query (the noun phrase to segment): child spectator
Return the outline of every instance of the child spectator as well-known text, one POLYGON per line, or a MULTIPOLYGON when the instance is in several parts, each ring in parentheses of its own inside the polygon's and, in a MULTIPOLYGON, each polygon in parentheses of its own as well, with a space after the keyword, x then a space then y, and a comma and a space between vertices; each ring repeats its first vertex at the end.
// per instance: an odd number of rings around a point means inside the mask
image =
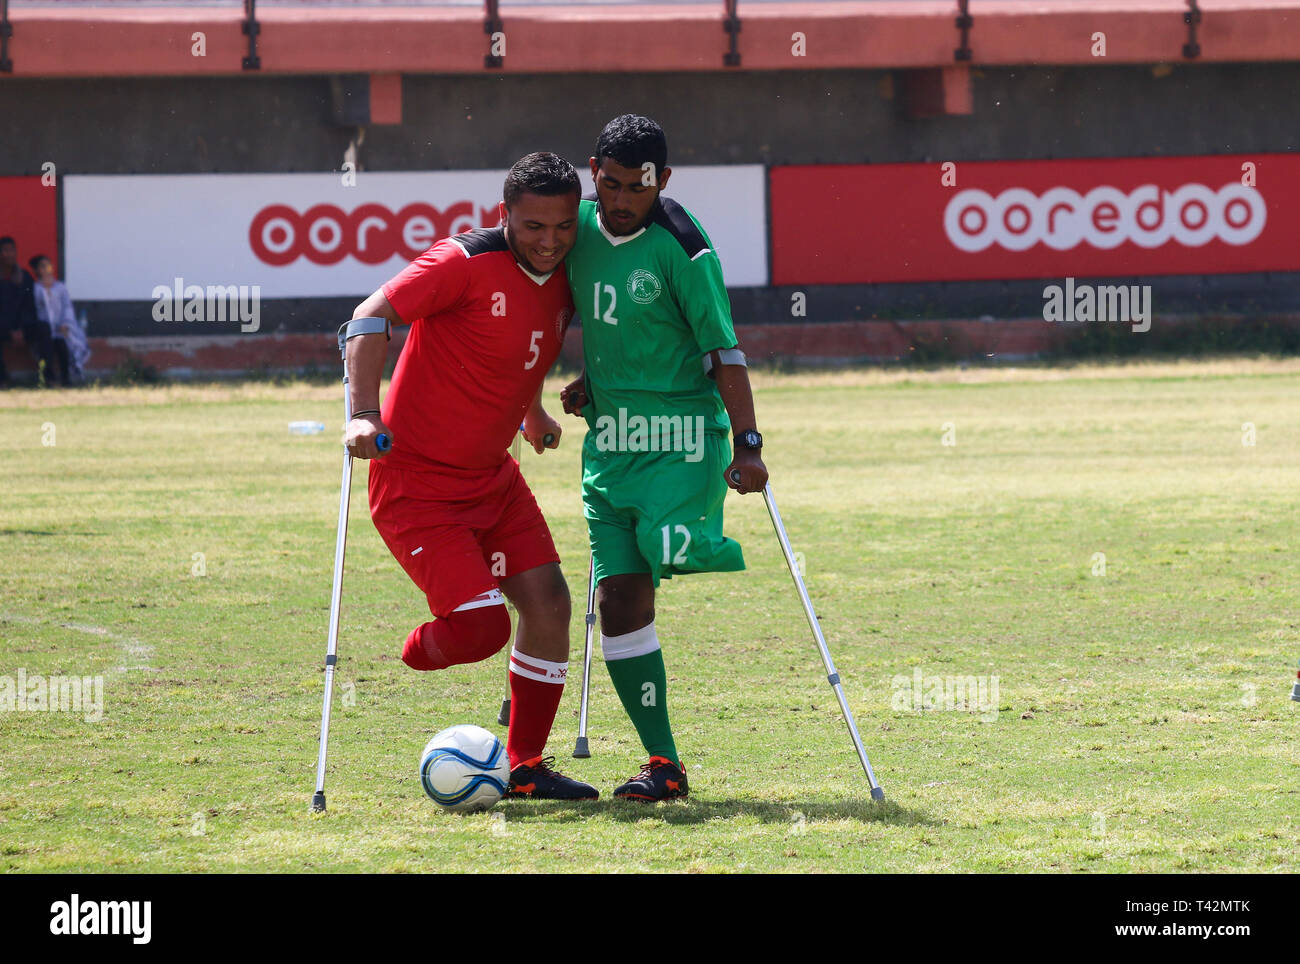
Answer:
POLYGON ((85 334, 75 316, 70 295, 64 283, 55 278, 52 262, 47 256, 37 254, 28 263, 36 280, 34 295, 38 317, 50 325, 53 346, 63 385, 78 384, 84 380, 84 366, 90 355, 85 334))

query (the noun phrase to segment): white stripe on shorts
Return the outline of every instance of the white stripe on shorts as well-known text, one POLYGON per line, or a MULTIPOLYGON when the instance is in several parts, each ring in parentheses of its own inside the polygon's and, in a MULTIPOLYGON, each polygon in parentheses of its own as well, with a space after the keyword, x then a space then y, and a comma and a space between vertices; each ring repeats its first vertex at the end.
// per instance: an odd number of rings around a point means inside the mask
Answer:
POLYGON ((504 605, 505 603, 502 591, 498 589, 493 589, 483 593, 460 605, 452 612, 466 611, 493 605, 504 605))

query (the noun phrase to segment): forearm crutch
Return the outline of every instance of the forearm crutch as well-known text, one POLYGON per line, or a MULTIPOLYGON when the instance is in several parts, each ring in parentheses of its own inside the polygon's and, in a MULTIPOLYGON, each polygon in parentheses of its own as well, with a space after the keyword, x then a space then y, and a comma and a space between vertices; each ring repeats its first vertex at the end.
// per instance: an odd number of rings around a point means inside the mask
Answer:
POLYGON ((590 758, 587 734, 587 729, 594 628, 596 623, 595 602, 594 555, 589 561, 587 604, 585 620, 585 637, 580 708, 579 732, 573 753, 574 758, 590 758))
MULTIPOLYGON (((788 567, 791 574, 827 673, 827 678, 836 695, 862 766, 868 779, 871 789, 871 797, 875 800, 884 800, 884 793, 875 776, 841 685, 841 680, 836 670, 802 577, 770 485, 766 484, 763 491, 765 501, 788 567)), ((738 483, 740 479, 738 470, 732 470, 732 481, 738 483)))
MULTIPOLYGON (((337 658, 337 643, 350 497, 352 456, 344 447, 341 488, 338 516, 330 613, 327 637, 324 695, 319 742, 315 793, 312 799, 312 810, 318 812, 326 810, 324 784, 332 700, 332 687, 337 658)), ((346 323, 339 329, 338 342, 343 361, 344 430, 351 421, 351 407, 346 352, 346 344, 350 338, 365 334, 388 333, 388 321, 378 318, 365 318, 346 323)), ((381 434, 375 439, 380 452, 388 451, 391 443, 387 435, 381 434)))

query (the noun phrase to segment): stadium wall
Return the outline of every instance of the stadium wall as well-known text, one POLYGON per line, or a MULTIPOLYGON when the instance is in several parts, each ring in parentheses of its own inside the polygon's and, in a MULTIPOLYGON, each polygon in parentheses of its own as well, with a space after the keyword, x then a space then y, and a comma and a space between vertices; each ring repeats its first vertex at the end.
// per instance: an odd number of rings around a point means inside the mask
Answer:
MULTIPOLYGON (((762 165, 770 171, 792 165, 888 164, 1269 154, 1295 152, 1300 134, 1294 102, 1300 83, 1300 64, 1270 62, 1144 65, 972 68, 970 112, 919 116, 909 70, 853 70, 587 74, 409 75, 400 78, 400 124, 350 125, 348 99, 365 93, 364 75, 158 78, 15 78, 5 81, 9 107, 0 146, 0 176, 37 176, 56 165, 60 231, 70 217, 62 180, 70 175, 208 174, 337 172, 354 155, 362 173, 498 170, 528 150, 552 149, 582 164, 603 121, 627 110, 648 113, 665 125, 675 165, 762 165)), ((745 341, 763 355, 827 360, 906 356, 917 332, 958 340, 969 353, 1030 354, 1048 347, 1055 331, 1042 320, 1043 279, 813 284, 787 283, 732 288, 734 310, 745 341), (804 313, 791 313, 796 292, 804 297, 804 313)), ((364 294, 264 299, 257 335, 153 321, 150 300, 85 300, 72 288, 98 339, 95 367, 110 367, 127 354, 153 354, 166 369, 262 368, 336 362, 328 338, 301 340, 300 334, 329 332, 364 294)), ((1166 315, 1300 313, 1300 272, 1269 270, 1097 278, 1099 282, 1152 284, 1157 314, 1166 315)), ((889 235, 897 226, 857 210, 862 236, 889 235)), ((118 251, 125 267, 135 245, 125 228, 118 251)))

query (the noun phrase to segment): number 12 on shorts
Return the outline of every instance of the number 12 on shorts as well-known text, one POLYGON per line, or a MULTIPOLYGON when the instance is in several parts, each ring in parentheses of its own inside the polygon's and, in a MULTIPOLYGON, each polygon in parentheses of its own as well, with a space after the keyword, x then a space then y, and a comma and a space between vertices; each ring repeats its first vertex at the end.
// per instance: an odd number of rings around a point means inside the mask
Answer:
POLYGON ((691 541, 690 533, 686 525, 679 524, 675 525, 664 525, 661 529, 663 540, 663 565, 677 565, 684 564, 687 559, 687 550, 691 541), (673 555, 671 546, 672 540, 674 534, 680 534, 684 540, 679 550, 673 555))

